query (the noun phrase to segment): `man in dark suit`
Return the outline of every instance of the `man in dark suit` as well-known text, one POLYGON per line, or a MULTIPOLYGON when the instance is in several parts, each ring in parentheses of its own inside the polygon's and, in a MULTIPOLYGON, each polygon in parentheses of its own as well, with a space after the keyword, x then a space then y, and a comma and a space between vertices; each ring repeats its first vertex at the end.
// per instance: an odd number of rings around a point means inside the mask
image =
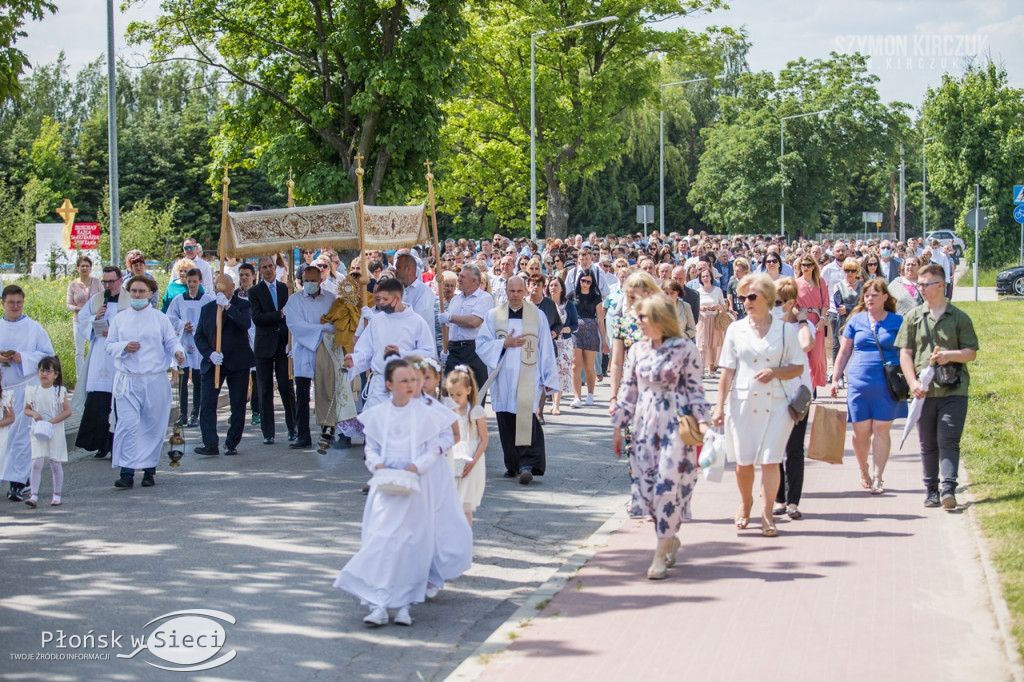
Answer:
POLYGON ((222 282, 233 291, 229 298, 227 293, 218 292, 215 301, 205 304, 202 308, 194 337, 197 349, 201 355, 200 429, 203 445, 194 449, 197 455, 219 455, 216 412, 221 385, 227 381, 230 404, 229 424, 225 440, 225 455, 237 455, 236 447, 241 439, 245 419, 249 374, 254 359, 248 338, 251 317, 249 301, 236 295, 233 280, 225 276, 222 282), (223 309, 221 328, 221 351, 216 352, 217 316, 218 308, 223 309), (215 384, 215 369, 220 366, 220 382, 215 384))
POLYGON ((260 396, 261 427, 265 444, 273 444, 275 432, 273 394, 274 376, 276 375, 279 393, 284 411, 289 440, 297 439, 294 388, 288 376, 287 348, 288 332, 283 311, 288 297, 288 289, 286 285, 276 280, 276 265, 272 257, 264 257, 258 262, 262 280, 248 291, 252 319, 255 326, 254 349, 258 388, 260 396))

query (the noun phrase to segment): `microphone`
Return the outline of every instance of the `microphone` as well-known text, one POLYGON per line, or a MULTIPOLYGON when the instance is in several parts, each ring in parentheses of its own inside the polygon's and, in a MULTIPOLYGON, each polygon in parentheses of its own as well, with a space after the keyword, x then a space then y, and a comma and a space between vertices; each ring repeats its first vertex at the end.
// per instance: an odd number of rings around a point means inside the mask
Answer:
POLYGON ((104 304, 106 304, 110 302, 111 297, 111 293, 109 289, 104 289, 103 293, 104 297, 104 304))

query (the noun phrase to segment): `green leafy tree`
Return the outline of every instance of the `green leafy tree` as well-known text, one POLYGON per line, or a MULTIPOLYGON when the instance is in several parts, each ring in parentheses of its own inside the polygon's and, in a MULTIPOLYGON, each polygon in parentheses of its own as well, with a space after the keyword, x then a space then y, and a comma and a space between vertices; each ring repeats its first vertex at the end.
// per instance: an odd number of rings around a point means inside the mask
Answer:
POLYGON ((955 229, 968 245, 968 257, 973 258, 974 236, 964 221, 967 211, 974 208, 974 183, 980 184, 980 204, 989 216, 989 223, 979 236, 981 251, 979 262, 984 266, 1000 266, 1017 259, 1019 247, 1019 227, 1013 220, 1012 190, 1015 183, 1019 184, 1024 163, 1024 90, 1009 87, 1006 71, 990 60, 983 64, 969 66, 961 76, 944 75, 940 86, 927 92, 922 110, 921 128, 924 134, 933 138, 928 147, 928 171, 929 195, 933 193, 956 210, 955 229))
POLYGON ((532 2, 513 1, 481 3, 466 12, 474 29, 463 47, 470 81, 457 99, 448 106, 449 125, 445 132, 445 147, 452 150, 448 160, 442 159, 445 181, 440 189, 448 211, 472 196, 498 217, 504 229, 522 230, 529 225, 530 149, 530 36, 540 30, 550 31, 536 39, 536 131, 538 191, 538 213, 545 216, 545 234, 561 238, 567 234, 570 212, 569 188, 623 154, 624 141, 618 117, 656 97, 656 82, 660 72, 660 61, 649 57, 655 53, 684 55, 690 69, 710 73, 715 67, 712 39, 726 34, 714 30, 698 33, 682 28, 671 31, 658 30, 650 23, 656 19, 673 19, 723 6, 719 0, 622 0, 597 7, 583 0, 532 2), (559 28, 601 18, 605 14, 618 16, 617 21, 560 32, 559 28))
POLYGON ((56 12, 57 8, 55 4, 46 0, 6 0, 0 11, 0 100, 17 95, 20 91, 19 79, 25 68, 31 66, 27 56, 15 46, 18 39, 26 37, 27 33, 23 29, 26 22, 31 20, 40 21, 48 14, 56 12))
MULTIPOLYGON (((423 161, 438 150, 438 132, 444 118, 439 104, 460 84, 456 48, 466 31, 459 0, 392 2, 357 0, 343 4, 329 0, 245 0, 234 2, 202 0, 162 0, 163 15, 152 23, 130 25, 129 36, 152 44, 154 57, 172 59, 184 49, 188 58, 210 67, 233 87, 222 111, 222 124, 213 146, 217 163, 243 161, 258 165, 283 184, 290 166, 295 169, 296 192, 300 201, 322 202, 354 197, 357 153, 367 170, 365 200, 400 202, 411 189, 422 185, 423 161)), ((219 173, 213 171, 209 179, 219 187, 219 173)))

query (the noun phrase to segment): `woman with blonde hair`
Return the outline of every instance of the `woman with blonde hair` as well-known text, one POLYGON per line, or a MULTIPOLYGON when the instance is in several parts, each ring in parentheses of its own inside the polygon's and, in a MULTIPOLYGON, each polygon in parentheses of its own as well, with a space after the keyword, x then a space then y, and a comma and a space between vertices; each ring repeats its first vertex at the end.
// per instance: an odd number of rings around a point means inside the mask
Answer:
POLYGON ((336 271, 334 265, 329 257, 322 254, 315 259, 313 265, 320 270, 321 278, 321 289, 327 291, 333 295, 337 295, 337 284, 336 271))
POLYGON ((638 270, 626 278, 622 286, 625 297, 625 308, 618 317, 612 333, 611 357, 609 365, 611 392, 609 413, 613 413, 619 389, 626 352, 634 343, 642 338, 642 334, 634 307, 637 301, 662 292, 660 287, 652 275, 642 270, 638 270))
POLYGON ((653 560, 647 572, 647 579, 658 580, 667 578, 667 569, 674 564, 681 544, 677 536, 681 523, 691 518, 690 501, 697 480, 696 447, 684 445, 679 436, 678 417, 691 414, 697 421, 701 432, 707 431, 709 407, 704 394, 696 348, 681 337, 674 303, 663 295, 657 294, 642 299, 635 304, 636 312, 644 338, 633 344, 628 353, 612 418, 614 428, 613 449, 621 458, 624 448, 624 426, 632 432, 633 443, 629 453, 632 499, 630 507, 653 519, 657 542, 653 560))
POLYGON ((796 305, 805 313, 810 324, 814 326, 816 334, 815 346, 808 355, 812 380, 812 388, 826 385, 825 330, 829 305, 828 287, 821 275, 817 263, 812 255, 808 254, 798 259, 796 281, 798 292, 796 305))
POLYGON ((719 382, 717 403, 713 413, 713 422, 716 427, 725 427, 726 447, 737 464, 737 483, 742 499, 735 518, 736 528, 742 530, 748 526, 753 503, 754 465, 760 465, 762 502, 761 531, 764 536, 773 537, 778 535, 772 512, 780 481, 780 465, 793 424, 783 383, 802 374, 806 359, 794 327, 774 318, 772 312, 776 298, 776 287, 769 274, 751 274, 739 283, 738 294, 743 300, 747 316, 727 329, 719 363, 723 370, 719 382))

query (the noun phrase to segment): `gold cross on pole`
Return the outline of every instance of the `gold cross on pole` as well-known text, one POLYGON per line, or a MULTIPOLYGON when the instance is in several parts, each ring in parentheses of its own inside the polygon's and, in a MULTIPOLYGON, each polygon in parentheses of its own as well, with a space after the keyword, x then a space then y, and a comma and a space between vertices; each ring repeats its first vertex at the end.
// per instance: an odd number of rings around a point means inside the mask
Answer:
POLYGON ((362 169, 361 162, 364 158, 358 151, 354 158, 356 162, 357 166, 357 169, 362 169))
POLYGON ((73 223, 74 217, 77 213, 78 209, 74 207, 69 199, 65 198, 62 205, 55 211, 62 217, 66 227, 73 223))
POLYGON ((427 171, 428 175, 431 171, 431 167, 432 163, 428 158, 423 165, 427 168, 427 171))

